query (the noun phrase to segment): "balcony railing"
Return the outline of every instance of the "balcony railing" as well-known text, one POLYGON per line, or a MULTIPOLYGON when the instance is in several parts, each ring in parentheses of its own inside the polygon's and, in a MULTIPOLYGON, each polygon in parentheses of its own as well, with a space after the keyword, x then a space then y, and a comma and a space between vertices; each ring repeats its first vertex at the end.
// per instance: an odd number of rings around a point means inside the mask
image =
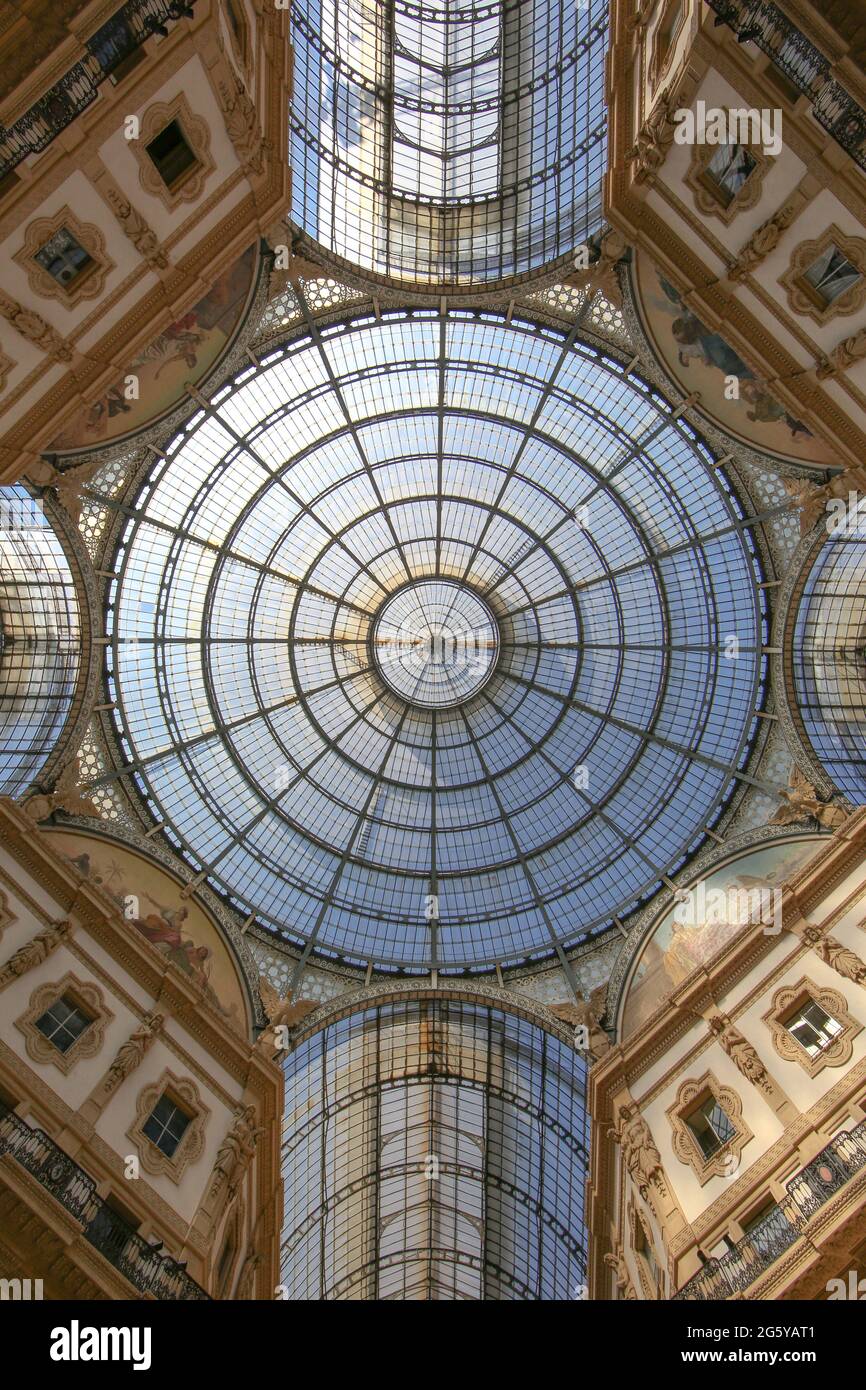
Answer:
POLYGON ((830 75, 831 64, 818 48, 805 37, 775 4, 743 0, 706 0, 717 17, 716 24, 727 24, 735 33, 739 42, 753 42, 763 51, 802 94, 810 97, 814 117, 862 169, 866 170, 866 113, 843 86, 830 75))
POLYGON ((9 1153, 82 1225, 84 1237, 138 1290, 159 1300, 207 1300, 209 1296, 178 1263, 149 1244, 97 1194, 95 1182, 40 1129, 33 1128, 0 1102, 0 1155, 9 1153))
POLYGON ((786 1184, 787 1194, 752 1231, 721 1257, 712 1259, 674 1295, 675 1300, 723 1300, 738 1292, 743 1292, 800 1237, 813 1215, 866 1164, 866 1119, 850 1131, 842 1131, 797 1175, 786 1184))
POLYGON ((40 152, 96 98, 100 86, 112 72, 154 33, 168 34, 167 22, 191 16, 193 0, 129 0, 85 43, 86 53, 61 79, 9 128, 0 127, 0 178, 4 177, 29 155, 40 152))

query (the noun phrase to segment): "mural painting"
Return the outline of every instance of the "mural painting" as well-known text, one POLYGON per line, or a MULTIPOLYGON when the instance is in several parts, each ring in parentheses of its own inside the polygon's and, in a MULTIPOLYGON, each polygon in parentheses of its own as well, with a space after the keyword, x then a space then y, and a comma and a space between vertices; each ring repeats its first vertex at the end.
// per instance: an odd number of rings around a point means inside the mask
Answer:
POLYGON ((712 960, 749 920, 736 911, 746 895, 782 887, 787 879, 807 862, 826 841, 825 837, 816 835, 773 842, 757 850, 748 851, 689 887, 696 889, 693 900, 698 910, 685 911, 672 907, 661 918, 640 949, 636 967, 627 986, 621 1014, 620 1041, 636 1031, 654 1013, 664 998, 696 969, 712 960))
POLYGON ((248 1026, 244 993, 231 952, 213 921, 195 901, 180 898, 181 886, 159 866, 130 849, 113 842, 77 832, 49 830, 53 843, 75 866, 81 874, 115 901, 132 931, 136 931, 202 989, 207 1000, 235 1030, 247 1036, 248 1026))
POLYGON ((683 301, 679 292, 645 256, 638 256, 636 277, 644 323, 667 368, 686 393, 700 391, 700 407, 724 429, 758 450, 775 453, 794 460, 825 464, 835 462, 829 447, 817 437, 771 393, 764 381, 751 369, 721 335, 706 326, 683 301), (737 377, 740 398, 725 399, 727 377, 737 377))
POLYGON ((216 280, 207 295, 133 358, 125 372, 94 402, 76 413, 50 446, 52 451, 63 452, 103 443, 139 429, 164 414, 180 400, 188 381, 198 382, 222 355, 234 335, 250 292, 256 265, 256 249, 253 245, 216 280), (129 374, 138 377, 138 399, 126 399, 125 380, 129 374))

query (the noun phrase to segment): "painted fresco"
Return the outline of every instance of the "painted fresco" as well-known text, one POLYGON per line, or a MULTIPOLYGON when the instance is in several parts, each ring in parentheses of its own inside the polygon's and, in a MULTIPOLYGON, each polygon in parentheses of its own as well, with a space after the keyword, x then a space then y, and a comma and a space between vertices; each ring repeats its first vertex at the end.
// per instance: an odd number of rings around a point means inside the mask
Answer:
POLYGON ((231 1026, 245 1036, 249 1033, 244 993, 232 955, 214 922, 195 901, 180 898, 180 885, 158 865, 120 844, 77 832, 49 830, 54 846, 69 858, 88 881, 97 885, 116 902, 132 930, 136 931, 202 989, 207 999, 231 1026))
POLYGON ((251 289, 256 263, 256 249, 253 245, 215 281, 207 295, 138 354, 120 376, 94 403, 78 411, 49 448, 61 452, 104 443, 139 429, 167 412, 181 399, 187 382, 198 382, 224 352, 236 330, 251 289), (124 393, 124 378, 131 373, 139 377, 139 400, 126 400, 124 393))
POLYGON ((701 394, 700 409, 727 431, 756 449, 796 460, 825 464, 835 461, 829 448, 779 402, 761 379, 719 334, 706 326, 683 302, 679 292, 645 256, 637 256, 637 283, 645 327, 667 368, 687 394, 697 390, 701 394), (740 384, 740 399, 725 400, 725 376, 737 376, 740 384))
POLYGON ((639 1028, 656 1010, 664 998, 696 969, 712 960, 743 927, 743 918, 717 909, 721 894, 729 895, 735 903, 738 890, 778 889, 798 869, 803 866, 826 841, 825 837, 813 836, 776 841, 758 850, 749 851, 716 870, 701 881, 705 887, 704 900, 712 906, 701 906, 694 915, 694 922, 684 923, 676 918, 687 915, 673 907, 662 917, 640 950, 638 961, 626 990, 619 1040, 624 1039, 639 1028))

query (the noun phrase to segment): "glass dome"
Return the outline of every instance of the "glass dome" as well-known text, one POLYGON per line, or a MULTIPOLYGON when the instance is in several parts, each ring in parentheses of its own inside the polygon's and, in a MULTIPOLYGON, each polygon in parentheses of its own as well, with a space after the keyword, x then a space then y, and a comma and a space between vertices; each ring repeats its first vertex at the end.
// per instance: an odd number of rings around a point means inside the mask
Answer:
POLYGON ((761 686, 763 622, 748 527, 705 446, 650 387, 595 348, 530 323, 474 313, 417 311, 337 324, 292 341, 225 387, 172 442, 138 497, 117 557, 110 611, 110 686, 126 764, 170 839, 217 890, 280 937, 328 956, 387 969, 471 969, 545 956, 608 926, 696 849, 744 764, 761 686))
POLYGON ((816 755, 837 787, 854 803, 866 803, 866 515, 854 514, 845 527, 840 527, 822 547, 808 572, 796 615, 791 648, 796 710, 816 755))
POLYGON ((61 544, 38 502, 21 486, 0 487, 0 714, 0 794, 18 798, 35 781, 56 743, 72 706, 79 665, 80 636, 79 613, 72 574, 61 544))
POLYGON ((528 273, 571 251, 599 228, 602 213, 601 184, 605 169, 604 59, 609 25, 606 0, 499 0, 477 5, 447 0, 294 0, 291 16, 295 66, 290 123, 290 161, 293 171, 293 221, 322 247, 348 263, 386 277, 434 285, 483 283, 528 273))

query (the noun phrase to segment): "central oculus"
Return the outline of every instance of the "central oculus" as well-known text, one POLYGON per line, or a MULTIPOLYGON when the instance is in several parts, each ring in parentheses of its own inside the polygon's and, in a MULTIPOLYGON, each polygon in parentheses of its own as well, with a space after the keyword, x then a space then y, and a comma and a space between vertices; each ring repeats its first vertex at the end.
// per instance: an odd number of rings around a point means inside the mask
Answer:
POLYGON ((479 692, 492 674, 499 651, 499 631, 490 608, 473 590, 454 580, 432 578, 410 583, 392 595, 381 608, 372 628, 372 654, 375 667, 389 689, 404 700, 429 708, 445 708, 465 702, 479 692))

